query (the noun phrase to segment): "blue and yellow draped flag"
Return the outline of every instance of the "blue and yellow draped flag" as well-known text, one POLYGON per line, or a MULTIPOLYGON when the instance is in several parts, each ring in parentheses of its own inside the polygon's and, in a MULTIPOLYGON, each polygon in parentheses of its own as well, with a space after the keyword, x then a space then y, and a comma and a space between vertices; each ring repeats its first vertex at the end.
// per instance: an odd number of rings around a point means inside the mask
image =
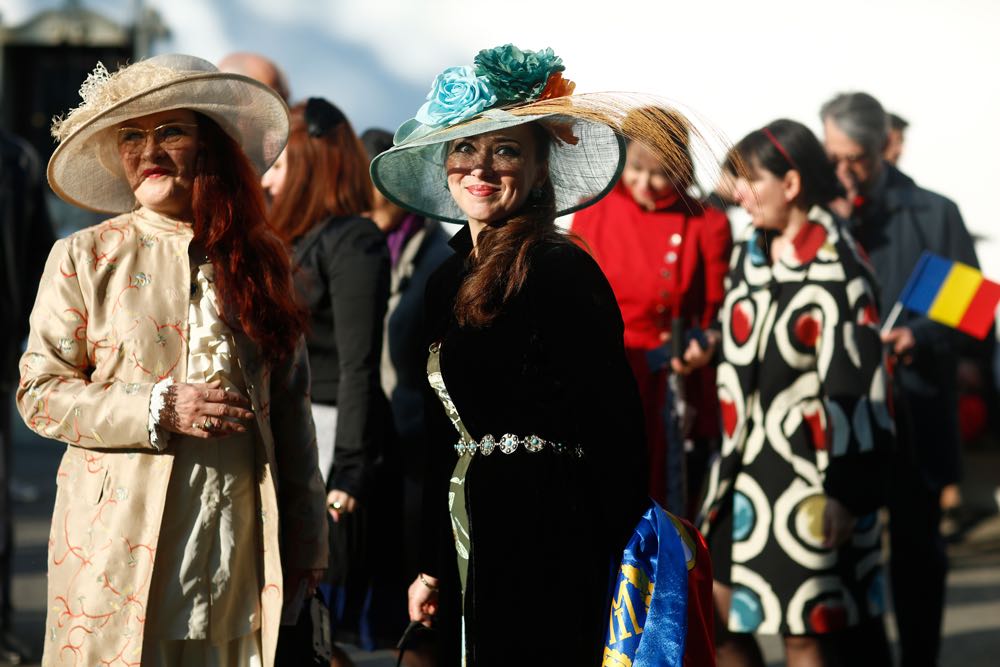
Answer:
MULTIPOLYGON (((711 611, 705 600, 689 600, 689 575, 695 569, 697 556, 701 556, 699 579, 705 584, 694 587, 697 595, 710 596, 711 571, 700 535, 696 545, 691 534, 696 532, 665 511, 654 502, 641 519, 625 549, 617 582, 612 592, 612 602, 602 667, 680 667, 684 664, 689 630, 694 641, 694 653, 702 656, 707 653, 714 665, 714 653, 711 647, 711 618, 705 618, 705 613, 711 611), (690 623, 697 623, 699 628, 689 628, 690 623)), ((708 664, 700 656, 696 664, 708 664)))
POLYGON ((1000 301, 1000 284, 984 278, 980 271, 968 265, 926 252, 920 258, 900 296, 899 301, 901 305, 932 320, 961 331, 980 339, 985 337, 994 322, 997 305, 1000 301))

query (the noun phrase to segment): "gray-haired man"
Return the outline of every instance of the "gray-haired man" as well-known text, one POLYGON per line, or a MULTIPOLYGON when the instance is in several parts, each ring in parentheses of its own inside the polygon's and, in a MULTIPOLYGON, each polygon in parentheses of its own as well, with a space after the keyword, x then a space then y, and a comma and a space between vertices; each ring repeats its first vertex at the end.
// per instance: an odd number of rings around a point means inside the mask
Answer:
MULTIPOLYGON (((919 316, 904 312, 893 329, 883 337, 897 359, 894 390, 899 451, 890 482, 890 572, 903 666, 937 664, 948 557, 939 531, 940 513, 939 494, 944 485, 957 481, 959 473, 959 442, 956 377, 957 349, 965 342, 957 332, 919 316)), ((826 149, 847 192, 847 200, 836 202, 835 208, 852 220, 854 236, 871 257, 880 286, 880 305, 884 314, 894 305, 920 255, 926 251, 977 266, 973 244, 956 205, 946 198, 917 186, 911 178, 883 160, 888 125, 886 113, 876 99, 864 93, 840 94, 821 107, 826 149)))

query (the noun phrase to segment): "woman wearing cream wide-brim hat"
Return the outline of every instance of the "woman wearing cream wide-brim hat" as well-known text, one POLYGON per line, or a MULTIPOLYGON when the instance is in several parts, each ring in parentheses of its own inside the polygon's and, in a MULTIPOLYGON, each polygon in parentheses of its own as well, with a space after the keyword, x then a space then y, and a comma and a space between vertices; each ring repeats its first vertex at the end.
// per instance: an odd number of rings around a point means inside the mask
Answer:
POLYGON ((33 431, 69 444, 59 469, 49 551, 44 665, 272 665, 284 597, 310 583, 327 564, 325 494, 318 470, 308 395, 308 368, 302 341, 303 315, 292 299, 289 264, 285 251, 266 225, 259 177, 283 148, 288 129, 287 107, 269 88, 243 76, 220 73, 206 60, 166 54, 126 67, 111 75, 100 64, 81 87, 82 104, 52 126, 60 143, 48 165, 49 184, 65 201, 115 217, 55 243, 40 283, 17 397, 20 413, 33 431))

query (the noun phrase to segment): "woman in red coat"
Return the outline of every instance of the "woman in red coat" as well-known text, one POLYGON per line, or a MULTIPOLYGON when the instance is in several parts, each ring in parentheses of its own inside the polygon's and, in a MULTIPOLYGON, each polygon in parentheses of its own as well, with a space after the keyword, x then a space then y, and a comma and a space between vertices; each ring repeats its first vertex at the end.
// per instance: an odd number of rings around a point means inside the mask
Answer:
POLYGON ((642 143, 630 142, 621 179, 605 199, 575 214, 571 227, 595 257, 614 290, 625 324, 625 348, 643 400, 648 438, 650 495, 670 511, 687 516, 694 507, 699 488, 686 492, 686 476, 700 486, 708 446, 718 435, 718 412, 713 368, 700 368, 715 350, 716 334, 696 335, 714 321, 723 297, 723 279, 727 272, 732 240, 730 227, 725 214, 688 196, 686 191, 693 181, 694 169, 688 145, 688 129, 672 112, 657 109, 665 130, 672 138, 684 160, 678 173, 668 173, 660 161, 642 143), (685 475, 684 440, 693 440, 701 464, 692 465, 692 475, 685 475), (675 319, 686 334, 679 347, 670 343, 675 319), (671 347, 683 351, 683 358, 671 360, 671 347))

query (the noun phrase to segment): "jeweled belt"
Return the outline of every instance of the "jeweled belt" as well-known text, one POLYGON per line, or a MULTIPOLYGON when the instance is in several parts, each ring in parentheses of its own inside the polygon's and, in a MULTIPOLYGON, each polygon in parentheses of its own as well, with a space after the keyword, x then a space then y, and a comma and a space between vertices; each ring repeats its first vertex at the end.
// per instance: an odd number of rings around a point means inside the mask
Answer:
POLYGON ((487 434, 477 442, 468 443, 460 441, 453 446, 459 455, 480 453, 485 456, 489 455, 496 449, 505 454, 513 454, 520 446, 529 452, 536 453, 548 448, 558 453, 571 454, 580 459, 583 455, 583 449, 579 446, 571 446, 547 440, 535 435, 523 437, 512 434, 506 434, 497 440, 493 435, 487 434))

